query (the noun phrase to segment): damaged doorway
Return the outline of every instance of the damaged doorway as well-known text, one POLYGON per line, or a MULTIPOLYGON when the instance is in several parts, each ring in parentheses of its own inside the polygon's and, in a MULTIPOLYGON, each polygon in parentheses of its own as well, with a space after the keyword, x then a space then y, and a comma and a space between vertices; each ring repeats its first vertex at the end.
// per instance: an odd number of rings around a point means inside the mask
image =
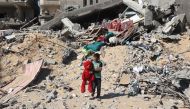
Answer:
POLYGON ((3 18, 5 18, 7 14, 5 13, 0 13, 0 19, 3 18))

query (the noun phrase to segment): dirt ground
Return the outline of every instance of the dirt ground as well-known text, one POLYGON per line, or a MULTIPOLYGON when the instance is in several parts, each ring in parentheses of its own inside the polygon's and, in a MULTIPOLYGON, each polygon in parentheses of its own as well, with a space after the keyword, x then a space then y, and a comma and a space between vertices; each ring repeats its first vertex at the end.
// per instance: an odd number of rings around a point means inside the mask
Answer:
MULTIPOLYGON (((59 77, 58 81, 46 84, 48 90, 56 89, 58 93, 57 99, 52 102, 48 103, 44 102, 47 101, 44 99, 47 94, 42 91, 37 91, 39 90, 31 91, 26 93, 25 89, 16 95, 17 101, 21 104, 34 104, 38 102, 47 107, 47 109, 58 109, 60 103, 65 105, 69 109, 81 109, 88 104, 95 105, 97 109, 150 109, 156 107, 161 107, 158 109, 170 109, 171 106, 177 103, 179 108, 180 109, 184 109, 182 100, 175 100, 172 98, 166 98, 162 99, 163 105, 161 106, 159 102, 160 100, 160 96, 146 95, 140 95, 132 97, 128 97, 127 95, 118 93, 118 92, 113 90, 116 86, 116 81, 120 71, 129 52, 127 46, 121 46, 109 47, 105 48, 105 57, 101 57, 101 59, 105 65, 102 72, 102 99, 101 101, 93 100, 89 100, 90 96, 89 92, 83 93, 85 94, 80 93, 81 78, 81 74, 83 69, 80 65, 82 56, 81 49, 77 50, 78 55, 77 59, 73 61, 67 65, 61 65, 61 50, 64 49, 65 44, 55 39, 50 40, 53 42, 48 42, 46 38, 43 38, 36 42, 36 35, 33 35, 33 37, 27 38, 25 39, 24 43, 17 45, 13 45, 15 46, 11 49, 15 51, 20 51, 21 46, 28 48, 28 45, 33 44, 33 46, 29 47, 30 52, 23 52, 27 55, 23 56, 16 54, 9 54, 1 58, 2 71, 1 72, 1 81, 8 81, 14 78, 20 74, 22 74, 22 64, 25 60, 29 59, 33 61, 41 58, 44 59, 50 58, 55 60, 59 64, 55 65, 46 66, 46 68, 51 69, 50 75, 55 76, 55 79, 59 77), (49 57, 44 53, 39 53, 40 50, 36 50, 39 46, 43 46, 45 48, 53 48, 53 50, 58 51, 53 57, 49 57), (56 82, 61 83, 66 83, 75 90, 69 92, 65 90, 61 87, 56 87, 56 82), (145 97, 150 97, 150 100, 145 100, 145 97), (59 45, 51 43, 54 42, 61 44, 59 45), (71 97, 65 97, 67 96, 73 96, 71 97)), ((163 42, 166 48, 172 52, 181 53, 189 50, 190 42, 189 38, 184 36, 178 43, 167 43, 163 42)), ((120 84, 127 85, 130 80, 130 74, 124 74, 121 78, 120 84)), ((46 83, 46 77, 43 77, 37 84, 32 84, 36 86, 46 83)), ((190 60, 190 52, 183 53, 184 59, 190 60)), ((39 74, 42 76, 45 76, 47 72, 40 72, 45 74, 39 74)), ((127 90, 123 90, 126 92, 127 94, 127 90)))

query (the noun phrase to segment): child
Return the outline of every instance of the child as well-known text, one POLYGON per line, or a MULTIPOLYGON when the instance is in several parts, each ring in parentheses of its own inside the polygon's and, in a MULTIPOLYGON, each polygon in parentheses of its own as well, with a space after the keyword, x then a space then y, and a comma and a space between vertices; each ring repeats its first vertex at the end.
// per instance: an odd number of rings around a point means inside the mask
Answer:
POLYGON ((101 61, 100 60, 100 54, 96 53, 93 55, 93 68, 94 68, 93 72, 95 79, 93 83, 93 87, 92 98, 90 99, 94 99, 95 90, 97 89, 97 96, 96 97, 98 101, 100 101, 101 87, 101 76, 102 66, 103 66, 101 61))

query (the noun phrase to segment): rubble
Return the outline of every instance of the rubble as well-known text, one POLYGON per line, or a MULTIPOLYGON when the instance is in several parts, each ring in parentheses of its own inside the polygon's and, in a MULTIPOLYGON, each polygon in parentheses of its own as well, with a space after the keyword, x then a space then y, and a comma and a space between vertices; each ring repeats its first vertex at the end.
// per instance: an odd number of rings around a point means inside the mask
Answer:
POLYGON ((46 60, 45 64, 50 65, 55 65, 56 63, 56 61, 52 60, 46 60))
POLYGON ((47 102, 51 102, 53 98, 54 100, 57 96, 57 94, 56 90, 52 90, 49 94, 48 92, 47 98, 46 96, 47 102))
POLYGON ((74 50, 66 48, 67 49, 63 50, 62 55, 62 60, 63 64, 66 64, 70 62, 73 58, 77 57, 77 55, 74 51, 74 50))
POLYGON ((181 30, 183 32, 182 30, 186 29, 185 28, 184 22, 185 18, 185 14, 182 14, 178 15, 172 18, 170 22, 166 23, 166 24, 163 29, 163 33, 168 34, 169 34, 169 35, 173 33, 173 32, 176 28, 176 27, 180 25, 180 29, 179 27, 180 30, 178 30, 179 32, 181 30))
POLYGON ((40 26, 40 29, 43 30, 54 29, 56 26, 61 24, 61 20, 66 17, 71 18, 69 19, 81 18, 85 16, 87 16, 93 13, 95 13, 99 11, 100 11, 100 12, 110 8, 113 8, 122 4, 122 0, 113 0, 109 1, 104 1, 100 3, 98 3, 94 5, 87 6, 82 8, 77 9, 77 10, 66 12, 62 12, 51 20, 40 26))
POLYGON ((136 11, 143 15, 145 14, 145 11, 141 5, 134 1, 130 0, 123 0, 124 4, 125 4, 129 7, 135 11, 136 11))
POLYGON ((5 36, 6 39, 8 43, 9 43, 13 42, 16 38, 15 39, 15 35, 8 35, 10 36, 5 36))
MULTIPOLYGON (((100 10, 120 4, 120 1, 112 0, 113 4, 109 2, 98 4, 96 8, 88 7, 66 13, 62 12, 53 19, 39 26, 32 26, 26 29, 25 27, 29 22, 18 30, 0 30, 0 44, 2 53, 0 75, 0 80, 2 77, 3 84, 0 84, 0 97, 3 103, 0 103, 0 108, 13 108, 17 107, 26 108, 44 108, 45 105, 48 108, 59 106, 66 109, 68 104, 71 109, 81 106, 81 109, 110 108, 120 108, 119 105, 131 107, 121 100, 125 100, 135 108, 136 103, 141 102, 145 103, 152 102, 152 104, 145 104, 150 108, 167 108, 176 109, 183 106, 189 108, 190 106, 190 97, 189 90, 190 80, 189 47, 189 36, 185 34, 185 28, 189 33, 186 20, 186 14, 176 14, 176 5, 175 0, 138 0, 138 2, 133 0, 123 0, 123 3, 128 7, 116 18, 108 20, 105 19, 100 22, 94 22, 86 29, 82 29, 80 24, 72 22, 71 15, 80 14, 88 15, 92 10, 96 9, 100 10), (84 97, 78 93, 78 89, 82 70, 81 65, 81 60, 89 51, 101 54, 101 59, 105 59, 107 63, 104 63, 102 77, 103 82, 102 93, 102 101, 97 101, 89 102, 88 95, 84 97), (26 73, 22 74, 22 62, 26 73), (180 103, 171 103, 169 99, 180 103), (16 95, 19 97, 15 99, 10 99, 16 95), (11 77, 7 79, 13 81, 7 82, 6 77, 11 77), (26 60, 30 60, 30 62, 23 62, 26 60), (108 3, 107 7, 102 6, 108 3), (24 101, 31 101, 28 104, 24 101), (113 104, 118 102, 118 106, 113 104), (27 97, 21 97, 22 94, 27 97), (85 11, 89 9, 89 13, 85 11), (84 101, 83 105, 80 101, 84 101), (136 100, 143 100, 137 102, 136 100), (42 60, 36 62, 36 60, 42 60)), ((73 16, 77 18, 80 16, 73 16)))

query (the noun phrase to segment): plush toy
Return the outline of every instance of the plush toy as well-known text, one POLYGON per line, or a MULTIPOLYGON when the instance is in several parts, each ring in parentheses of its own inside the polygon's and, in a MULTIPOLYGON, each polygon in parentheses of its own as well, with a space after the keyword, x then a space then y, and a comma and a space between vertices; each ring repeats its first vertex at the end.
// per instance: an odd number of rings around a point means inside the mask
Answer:
POLYGON ((93 90, 93 88, 92 90, 93 86, 93 82, 95 78, 94 77, 93 72, 92 74, 93 65, 91 61, 89 60, 87 60, 83 62, 84 69, 82 75, 82 82, 81 89, 81 93, 84 93, 85 91, 85 86, 88 80, 88 90, 91 94, 93 90))

